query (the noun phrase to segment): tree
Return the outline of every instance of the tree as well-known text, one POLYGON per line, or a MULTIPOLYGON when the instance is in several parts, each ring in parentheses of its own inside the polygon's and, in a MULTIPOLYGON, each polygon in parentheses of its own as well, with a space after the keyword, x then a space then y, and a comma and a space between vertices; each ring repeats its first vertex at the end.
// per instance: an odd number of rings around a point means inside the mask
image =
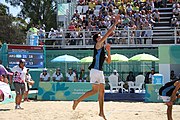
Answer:
POLYGON ((57 24, 56 17, 57 16, 55 0, 7 0, 5 1, 9 3, 13 6, 20 6, 21 8, 21 10, 19 16, 20 16, 25 19, 28 18, 30 18, 30 23, 28 27, 29 28, 33 24, 42 26, 44 23, 46 27, 47 32, 48 31, 49 31, 51 27, 56 28, 57 28, 57 24))
POLYGON ((25 43, 25 36, 26 38, 25 31, 27 26, 26 22, 22 19, 18 17, 14 17, 8 13, 8 7, 2 4, 0 4, 0 40, 3 44, 4 42, 8 43, 15 44, 20 44, 25 43))

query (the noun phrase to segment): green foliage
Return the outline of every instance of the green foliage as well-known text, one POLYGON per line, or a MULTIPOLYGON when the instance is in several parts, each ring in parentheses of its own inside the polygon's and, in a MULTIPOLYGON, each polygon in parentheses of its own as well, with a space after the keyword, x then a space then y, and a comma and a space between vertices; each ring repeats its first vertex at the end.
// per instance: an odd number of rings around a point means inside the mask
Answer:
POLYGON ((27 25, 25 21, 21 18, 16 18, 9 14, 8 13, 8 7, 4 5, 0 4, 0 40, 2 43, 6 42, 4 43, 19 44, 25 43, 25 33, 27 25))
POLYGON ((0 16, 7 15, 8 7, 0 3, 0 16))
POLYGON ((51 27, 56 28, 57 28, 56 15, 56 7, 55 0, 6 0, 6 2, 7 2, 14 6, 19 6, 21 7, 21 11, 19 15, 20 16, 24 18, 24 19, 29 18, 30 18, 30 24, 28 26, 28 30, 32 25, 32 24, 36 25, 41 26, 44 24, 46 25, 46 31, 49 31, 51 27))

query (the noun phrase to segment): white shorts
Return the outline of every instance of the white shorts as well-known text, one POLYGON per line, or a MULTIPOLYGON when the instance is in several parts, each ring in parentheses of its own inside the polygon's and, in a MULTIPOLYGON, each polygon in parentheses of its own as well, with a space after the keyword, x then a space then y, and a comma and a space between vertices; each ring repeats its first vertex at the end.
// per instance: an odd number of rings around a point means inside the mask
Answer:
POLYGON ((162 98, 163 102, 169 102, 171 98, 168 96, 159 96, 162 98))
POLYGON ((90 83, 95 84, 101 84, 99 83, 105 84, 105 80, 104 76, 103 71, 102 71, 95 69, 91 69, 90 72, 90 83))

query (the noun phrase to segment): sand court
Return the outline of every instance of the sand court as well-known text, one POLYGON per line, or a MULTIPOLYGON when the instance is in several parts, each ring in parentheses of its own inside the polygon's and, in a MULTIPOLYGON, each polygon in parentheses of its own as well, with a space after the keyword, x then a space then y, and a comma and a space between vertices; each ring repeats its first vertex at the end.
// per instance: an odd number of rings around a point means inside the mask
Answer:
MULTIPOLYGON (((40 119, 47 120, 103 120, 102 118, 98 116, 98 112, 99 110, 98 106, 98 102, 81 102, 77 107, 75 111, 72 110, 72 101, 32 101, 30 102, 26 102, 22 103, 22 108, 23 106, 24 110, 15 110, 14 107, 14 103, 4 104, 0 104, 0 119, 3 120, 10 120, 14 119, 23 120, 42 120, 40 119)), ((154 103, 132 102, 105 102, 105 114, 108 120, 166 120, 166 106, 161 103, 154 103)), ((174 120, 179 120, 180 118, 180 105, 174 105, 173 108, 173 116, 174 120)))

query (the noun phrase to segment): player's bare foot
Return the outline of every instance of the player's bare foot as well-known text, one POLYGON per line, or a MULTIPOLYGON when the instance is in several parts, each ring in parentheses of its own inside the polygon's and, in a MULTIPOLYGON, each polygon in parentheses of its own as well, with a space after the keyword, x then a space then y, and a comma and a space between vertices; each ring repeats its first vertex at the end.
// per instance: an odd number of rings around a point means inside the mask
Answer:
POLYGON ((99 116, 103 118, 105 120, 107 120, 105 116, 105 115, 100 113, 99 116))
POLYGON ((75 100, 74 99, 72 109, 75 110, 78 104, 78 102, 79 101, 75 100))

